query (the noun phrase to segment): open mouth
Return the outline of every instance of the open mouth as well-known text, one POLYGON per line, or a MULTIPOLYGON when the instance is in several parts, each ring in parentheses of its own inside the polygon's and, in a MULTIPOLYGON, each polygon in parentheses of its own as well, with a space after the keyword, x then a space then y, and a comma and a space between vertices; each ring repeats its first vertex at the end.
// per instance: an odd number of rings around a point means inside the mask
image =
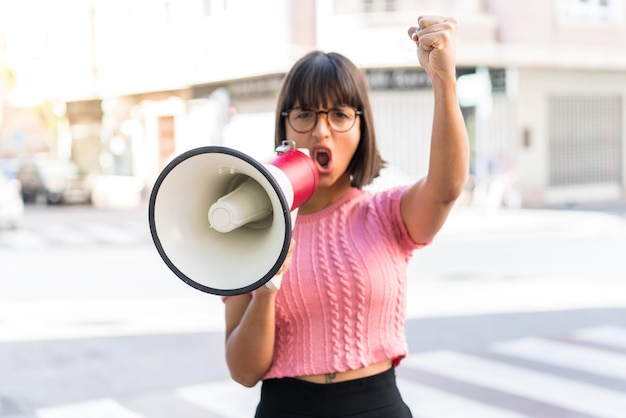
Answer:
POLYGON ((330 156, 326 150, 318 150, 316 153, 315 158, 319 165, 325 168, 327 167, 330 161, 330 156))
POLYGON ((328 150, 321 148, 319 148, 314 151, 314 159, 319 167, 322 171, 331 169, 331 156, 328 150))

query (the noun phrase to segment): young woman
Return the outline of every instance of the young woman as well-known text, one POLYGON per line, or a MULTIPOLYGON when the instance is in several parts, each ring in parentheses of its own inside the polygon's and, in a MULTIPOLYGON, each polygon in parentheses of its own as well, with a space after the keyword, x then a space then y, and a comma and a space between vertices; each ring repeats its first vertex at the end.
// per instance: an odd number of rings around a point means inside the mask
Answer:
POLYGON ((282 268, 284 274, 280 290, 261 287, 252 294, 226 297, 226 359, 233 380, 250 387, 262 381, 261 399, 255 417, 411 417, 411 413, 399 394, 393 369, 408 353, 404 328, 407 283, 406 268, 413 251, 431 242, 442 226, 465 184, 468 171, 468 143, 464 122, 457 102, 455 68, 455 19, 424 15, 407 32, 416 44, 419 62, 431 78, 435 101, 428 175, 409 187, 397 187, 373 194, 362 189, 377 177, 384 163, 377 149, 366 80, 362 72, 344 56, 334 53, 312 52, 300 59, 287 74, 278 99, 276 127, 276 145, 285 139, 294 140, 297 147, 308 149, 318 168, 319 186, 312 198, 300 208, 294 229, 291 252, 282 268))

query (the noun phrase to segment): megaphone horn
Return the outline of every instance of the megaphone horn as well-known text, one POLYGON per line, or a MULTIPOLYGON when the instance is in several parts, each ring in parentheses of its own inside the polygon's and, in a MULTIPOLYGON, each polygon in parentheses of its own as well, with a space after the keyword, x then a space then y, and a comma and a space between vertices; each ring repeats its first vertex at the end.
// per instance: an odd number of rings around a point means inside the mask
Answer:
POLYGON ((158 176, 150 196, 148 212, 151 235, 159 254, 171 271, 190 286, 209 293, 226 296, 247 293, 265 284, 276 275, 287 255, 297 211, 314 193, 318 184, 317 169, 308 154, 296 148, 292 141, 283 141, 274 160, 267 164, 263 164, 244 153, 228 147, 209 146, 192 149, 173 159, 158 176))

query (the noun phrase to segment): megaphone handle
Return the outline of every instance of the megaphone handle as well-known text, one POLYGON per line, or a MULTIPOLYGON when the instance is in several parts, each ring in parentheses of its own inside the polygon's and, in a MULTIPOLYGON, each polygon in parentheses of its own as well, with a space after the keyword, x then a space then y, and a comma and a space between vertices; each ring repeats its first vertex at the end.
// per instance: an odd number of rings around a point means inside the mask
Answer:
MULTIPOLYGON (((282 278, 283 276, 282 267, 277 274, 264 285, 272 290, 278 290, 281 288, 282 278)), ((290 212, 291 216, 291 225, 292 229, 295 225, 295 223, 297 216, 299 207, 290 212)))
POLYGON ((276 275, 265 284, 265 286, 272 290, 279 290, 281 286, 282 282, 282 273, 276 275))

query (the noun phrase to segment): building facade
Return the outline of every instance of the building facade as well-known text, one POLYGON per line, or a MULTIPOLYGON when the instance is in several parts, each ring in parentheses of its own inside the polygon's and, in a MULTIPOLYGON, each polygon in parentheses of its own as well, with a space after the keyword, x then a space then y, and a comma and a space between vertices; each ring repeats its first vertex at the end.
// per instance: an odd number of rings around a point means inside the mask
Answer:
MULTIPOLYGON (((365 70, 376 117, 375 126, 383 156, 397 171, 414 178, 427 172, 433 95, 427 77, 418 64, 414 46, 405 32, 423 12, 450 15, 458 19, 457 52, 460 100, 472 142, 473 192, 494 188, 493 178, 503 179, 518 192, 518 200, 504 202, 505 193, 495 194, 498 204, 534 206, 626 198, 626 53, 626 10, 623 0, 274 0, 262 2, 251 0, 64 0, 47 6, 49 18, 72 10, 72 15, 34 22, 30 28, 19 27, 6 19, 0 21, 4 42, 2 61, 19 75, 14 90, 2 94, 9 105, 12 98, 48 101, 57 109, 61 128, 55 146, 93 171, 141 178, 148 188, 170 158, 192 147, 218 144, 239 148, 260 159, 272 154, 276 95, 283 75, 297 58, 313 49, 342 52, 365 70), (36 47, 30 56, 24 56, 24 42, 36 47), (26 87, 39 86, 33 93, 26 87)), ((14 12, 29 16, 36 0, 23 0, 14 12)), ((4 128, 0 152, 9 150, 10 129, 4 128)))

